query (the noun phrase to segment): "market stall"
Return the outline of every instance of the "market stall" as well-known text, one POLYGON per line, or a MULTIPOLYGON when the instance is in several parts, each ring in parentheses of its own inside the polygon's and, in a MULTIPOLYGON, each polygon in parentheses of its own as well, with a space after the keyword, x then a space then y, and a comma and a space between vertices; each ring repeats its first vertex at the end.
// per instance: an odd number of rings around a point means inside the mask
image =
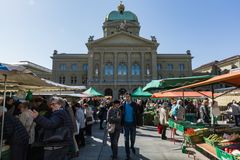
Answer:
POLYGON ((90 88, 83 92, 82 93, 89 96, 90 97, 101 97, 104 95, 102 93, 98 92, 95 88, 91 87, 90 88))
MULTIPOLYGON (((205 96, 209 97, 212 96, 212 92, 208 91, 204 91, 200 93, 195 91, 184 91, 186 92, 178 91, 174 91, 170 92, 161 92, 155 93, 150 97, 155 98, 179 98, 183 97, 196 98, 207 97, 205 96)), ((219 94, 214 94, 217 95, 219 94)))
POLYGON ((206 75, 202 76, 194 76, 190 77, 172 78, 166 78, 158 80, 153 80, 146 85, 143 89, 143 91, 163 90, 170 89, 187 85, 192 84, 194 83, 203 81, 213 77, 212 75, 206 75))
POLYGON ((138 87, 131 95, 133 97, 151 97, 152 95, 152 94, 146 91, 143 91, 142 87, 138 87))
MULTIPOLYGON (((211 157, 212 158, 217 158, 221 160, 233 160, 240 159, 240 142, 239 144, 240 138, 240 128, 238 127, 234 127, 227 125, 215 125, 213 126, 209 126, 209 127, 206 133, 208 133, 203 135, 203 142, 197 142, 195 145, 198 150, 205 153, 206 155, 211 157)), ((177 88, 165 91, 167 92, 171 92, 179 90, 191 89, 195 89, 204 86, 211 86, 212 94, 213 95, 209 97, 212 99, 225 94, 226 92, 223 93, 216 96, 214 94, 214 85, 221 83, 224 84, 230 85, 235 87, 239 87, 240 85, 240 71, 230 73, 214 77, 205 81, 200 82, 193 84, 177 88)), ((192 130, 193 132, 188 131, 190 132, 189 133, 185 131, 186 126, 184 129, 184 137, 188 136, 189 137, 198 135, 194 132, 196 130, 192 130)), ((172 122, 170 119, 169 126, 173 127, 178 126, 178 122, 172 122)), ((177 130, 180 127, 176 127, 177 130)), ((187 139, 186 137, 185 140, 187 139)))
MULTIPOLYGON (((8 91, 7 86, 16 87, 19 89, 26 89, 24 90, 31 89, 38 89, 44 87, 50 87, 51 85, 46 83, 27 69, 21 66, 10 65, 4 64, 0 64, 0 85, 4 92, 3 97, 3 107, 5 110, 6 96, 6 92, 8 91)), ((0 159, 4 159, 3 158, 8 156, 9 152, 8 153, 9 147, 3 143, 3 137, 4 121, 5 113, 3 112, 1 120, 1 126, 0 150, 0 159)))

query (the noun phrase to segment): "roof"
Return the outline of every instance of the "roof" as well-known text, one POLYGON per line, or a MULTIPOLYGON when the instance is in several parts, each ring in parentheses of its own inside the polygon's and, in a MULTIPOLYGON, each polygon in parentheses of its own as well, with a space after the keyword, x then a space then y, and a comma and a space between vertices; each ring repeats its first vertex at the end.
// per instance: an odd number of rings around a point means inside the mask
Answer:
MULTIPOLYGON (((118 32, 109 36, 94 40, 94 41, 86 43, 87 47, 92 46, 90 45, 96 44, 100 42, 104 42, 102 41, 107 40, 111 38, 116 37, 120 35, 126 36, 129 37, 140 40, 141 41, 145 42, 145 43, 150 45, 153 46, 158 46, 159 44, 148 39, 132 34, 131 34, 127 32, 121 31, 119 32, 118 32)), ((130 45, 129 43, 128 45, 130 45)))
POLYGON ((52 70, 37 64, 29 61, 21 61, 18 63, 14 63, 17 65, 21 65, 26 67, 27 66, 41 70, 47 72, 51 73, 52 71, 52 70))
POLYGON ((240 58, 240 55, 234 55, 236 56, 232 56, 221 60, 220 61, 216 60, 202 65, 194 69, 193 71, 201 69, 201 68, 210 67, 213 65, 216 65, 228 62, 229 61, 240 58))
POLYGON ((120 21, 118 20, 122 21, 126 20, 127 21, 133 21, 138 22, 138 19, 136 15, 130 11, 122 11, 124 12, 116 11, 112 11, 107 15, 105 20, 108 21, 120 21))

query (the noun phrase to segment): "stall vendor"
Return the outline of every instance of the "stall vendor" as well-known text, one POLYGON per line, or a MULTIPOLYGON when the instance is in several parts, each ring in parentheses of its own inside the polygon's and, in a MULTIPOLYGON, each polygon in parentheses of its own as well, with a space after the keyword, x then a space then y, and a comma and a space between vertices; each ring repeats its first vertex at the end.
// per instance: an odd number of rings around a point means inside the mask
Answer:
POLYGON ((202 102, 202 106, 199 108, 200 116, 200 121, 204 123, 208 123, 208 125, 211 121, 210 112, 209 106, 209 102, 208 99, 206 99, 202 102))
MULTIPOLYGON (((8 145, 9 143, 10 147, 10 159, 13 160, 26 160, 27 158, 27 153, 29 138, 28 133, 25 128, 19 120, 9 113, 6 112, 6 109, 1 106, 0 107, 0 118, 2 121, 2 116, 4 111, 5 113, 4 120, 3 139, 6 139, 8 145)), ((0 130, 1 132, 1 128, 0 130)))

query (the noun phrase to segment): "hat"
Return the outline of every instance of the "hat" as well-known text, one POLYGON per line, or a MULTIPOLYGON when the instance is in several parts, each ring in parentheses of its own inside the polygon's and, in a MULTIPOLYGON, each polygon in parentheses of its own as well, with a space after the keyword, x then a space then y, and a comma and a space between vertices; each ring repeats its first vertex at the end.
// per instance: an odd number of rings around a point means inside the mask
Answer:
POLYGON ((7 111, 6 107, 0 106, 0 112, 7 112, 7 111))

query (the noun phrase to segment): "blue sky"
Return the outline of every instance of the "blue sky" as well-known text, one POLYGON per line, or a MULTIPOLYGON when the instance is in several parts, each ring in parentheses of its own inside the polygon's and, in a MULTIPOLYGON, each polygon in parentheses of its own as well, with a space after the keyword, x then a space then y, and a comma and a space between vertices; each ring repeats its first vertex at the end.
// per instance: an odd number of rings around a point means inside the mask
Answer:
MULTIPOLYGON (((116 9, 120 1, 116 0, 0 0, 0 62, 8 63, 23 60, 28 60, 50 68, 52 67, 52 62, 50 57, 55 49, 60 52, 69 53, 87 53, 86 43, 89 35, 94 35, 95 39, 103 36, 102 26, 105 16, 111 11, 116 9)), ((155 35, 160 44, 158 51, 160 53, 185 53, 186 50, 191 50, 193 57, 193 68, 214 60, 220 60, 235 55, 240 54, 240 0, 123 0, 126 9, 135 13, 138 17, 141 27, 140 35, 145 38, 150 38, 151 35, 155 35)))

